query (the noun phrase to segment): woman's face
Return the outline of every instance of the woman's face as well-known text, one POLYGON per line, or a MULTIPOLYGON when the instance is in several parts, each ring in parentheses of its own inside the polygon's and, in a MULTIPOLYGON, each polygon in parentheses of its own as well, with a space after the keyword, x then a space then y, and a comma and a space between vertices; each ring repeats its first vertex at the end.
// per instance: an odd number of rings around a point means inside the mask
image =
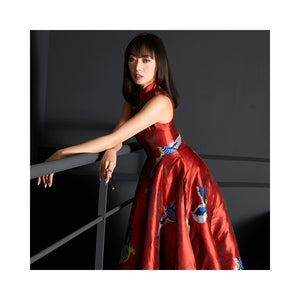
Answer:
POLYGON ((132 79, 133 80, 135 84, 140 85, 141 88, 144 88, 156 80, 156 61, 154 55, 149 52, 150 51, 144 50, 140 52, 140 56, 139 56, 135 53, 134 52, 129 55, 128 63, 129 69, 132 79))

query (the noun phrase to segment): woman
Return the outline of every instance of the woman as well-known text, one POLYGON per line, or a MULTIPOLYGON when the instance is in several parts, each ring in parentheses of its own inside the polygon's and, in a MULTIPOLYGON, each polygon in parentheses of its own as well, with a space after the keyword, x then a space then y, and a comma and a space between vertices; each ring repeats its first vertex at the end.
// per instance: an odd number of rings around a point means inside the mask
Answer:
MULTIPOLYGON (((130 217, 126 241, 122 251, 119 263, 119 269, 243 269, 235 237, 221 193, 215 181, 200 157, 189 147, 184 142, 174 123, 174 110, 178 105, 178 95, 174 85, 164 45, 158 37, 152 34, 140 34, 131 41, 127 47, 125 54, 123 86, 123 93, 125 100, 121 116, 113 133, 86 142, 78 145, 59 150, 52 155, 47 161, 82 153, 96 153, 106 150, 100 164, 99 175, 103 174, 106 184, 110 178, 116 165, 116 153, 122 146, 122 142, 134 136, 146 151, 147 157, 140 176, 130 217)), ((53 174, 41 177, 45 186, 52 186, 53 174)), ((38 184, 42 181, 39 177, 38 184)))

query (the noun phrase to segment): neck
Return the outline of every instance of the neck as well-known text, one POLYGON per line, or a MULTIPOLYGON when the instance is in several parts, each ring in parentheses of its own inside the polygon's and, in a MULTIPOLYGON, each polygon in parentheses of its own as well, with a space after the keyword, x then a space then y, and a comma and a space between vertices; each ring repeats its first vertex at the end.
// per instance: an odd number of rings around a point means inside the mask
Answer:
POLYGON ((152 82, 146 85, 142 86, 141 84, 140 89, 141 90, 142 90, 153 84, 155 81, 154 79, 152 82))

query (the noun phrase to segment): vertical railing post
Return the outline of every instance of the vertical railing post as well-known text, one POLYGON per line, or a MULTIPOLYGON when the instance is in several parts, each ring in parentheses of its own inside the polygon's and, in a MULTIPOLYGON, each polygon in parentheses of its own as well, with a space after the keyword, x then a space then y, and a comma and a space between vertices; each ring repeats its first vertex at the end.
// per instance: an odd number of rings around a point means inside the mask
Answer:
POLYGON ((95 269, 98 270, 103 270, 104 251, 105 239, 106 214, 107 198, 108 185, 105 184, 103 176, 102 179, 99 183, 99 187, 98 208, 98 216, 102 216, 103 220, 97 224, 96 243, 95 264, 95 269))

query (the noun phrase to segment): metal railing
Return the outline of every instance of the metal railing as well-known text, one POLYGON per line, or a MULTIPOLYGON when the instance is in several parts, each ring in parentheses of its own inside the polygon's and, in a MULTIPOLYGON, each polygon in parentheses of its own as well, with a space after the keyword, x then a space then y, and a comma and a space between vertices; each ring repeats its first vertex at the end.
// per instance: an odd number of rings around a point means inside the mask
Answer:
MULTIPOLYGON (((133 198, 125 201, 120 205, 113 208, 110 211, 106 212, 107 202, 107 197, 108 185, 105 185, 104 180, 100 180, 99 183, 98 206, 98 217, 85 225, 36 254, 30 258, 30 265, 52 252, 56 249, 83 233, 92 227, 97 225, 95 261, 95 269, 99 270, 103 270, 106 219, 128 205, 133 202, 133 198)), ((103 153, 98 153, 94 154, 90 153, 88 154, 81 154, 54 161, 39 163, 40 164, 31 165, 30 174, 30 180, 47 174, 60 172, 82 166, 94 163, 102 158, 103 153)), ((200 154, 201 158, 207 159, 228 160, 249 161, 264 162, 268 163, 271 161, 267 158, 260 158, 246 157, 228 156, 214 155, 200 154)), ((218 182, 218 185, 222 187, 259 187, 270 188, 270 183, 246 182, 218 182)), ((143 148, 136 142, 126 144, 117 152, 117 156, 125 155, 141 149, 143 148)))
MULTIPOLYGON (((95 269, 99 270, 103 270, 104 252, 105 229, 106 223, 106 218, 114 214, 124 207, 132 203, 133 199, 129 199, 121 204, 107 212, 106 210, 107 204, 107 193, 108 185, 105 185, 104 180, 100 180, 99 183, 98 206, 98 216, 97 218, 78 229, 41 251, 30 258, 30 265, 47 255, 92 227, 97 225, 95 261, 95 269)), ((87 154, 81 154, 54 161, 40 163, 31 166, 30 171, 30 179, 34 179, 40 176, 52 173, 55 173, 86 165, 94 163, 102 158, 103 153, 89 153, 87 154)), ((136 142, 123 145, 123 147, 117 152, 117 156, 125 155, 143 148, 136 142)))

